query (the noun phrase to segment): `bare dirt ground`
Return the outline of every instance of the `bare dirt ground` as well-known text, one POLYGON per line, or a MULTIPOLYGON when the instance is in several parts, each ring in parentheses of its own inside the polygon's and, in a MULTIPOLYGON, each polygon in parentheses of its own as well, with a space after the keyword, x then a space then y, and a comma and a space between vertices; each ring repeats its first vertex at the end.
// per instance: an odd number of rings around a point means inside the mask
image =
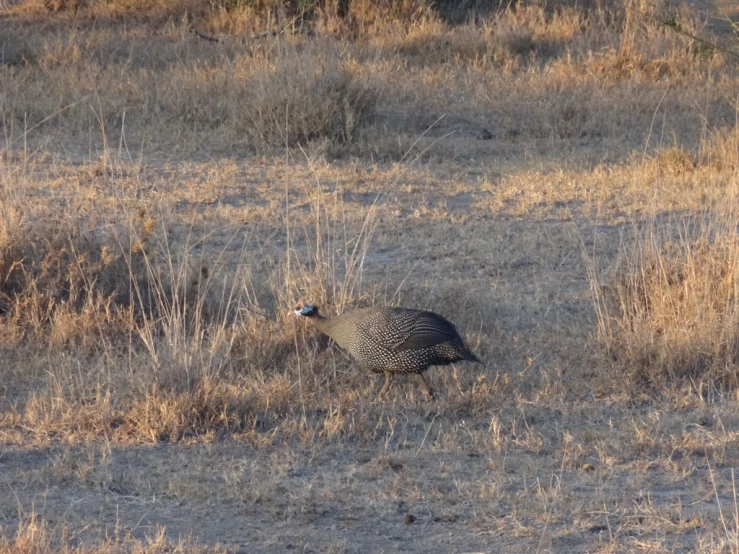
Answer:
MULTIPOLYGON (((593 292, 611 286, 612 269, 644 229, 729 212, 737 200, 736 60, 648 22, 514 8, 484 26, 449 27, 430 20, 396 33, 374 31, 358 38, 269 38, 270 48, 240 43, 220 18, 205 29, 224 41, 212 44, 184 31, 179 22, 84 21, 72 32, 69 14, 48 14, 23 3, 0 21, 17 42, 3 41, 3 161, 0 380, 0 552, 180 551, 289 552, 739 552, 739 523, 734 471, 739 461, 739 407, 734 385, 701 365, 711 354, 704 345, 687 372, 661 365, 667 345, 645 361, 628 345, 605 348, 593 292), (362 372, 336 348, 288 313, 298 300, 320 303, 328 313, 376 303, 436 310, 454 322, 486 365, 432 368, 427 375, 439 398, 428 404, 413 380, 400 380, 383 401, 372 402, 382 379, 362 372), (286 64, 304 92, 293 58, 347 71, 377 96, 370 118, 344 139, 317 134, 288 148, 270 143, 264 125, 286 132, 265 110, 242 116, 246 97, 257 103, 277 94, 260 71, 286 64), (223 67, 235 94, 214 100, 223 67)), ((730 4, 696 5, 662 5, 684 28, 736 50, 736 13, 730 4), (707 12, 731 24, 705 24, 707 12)), ((300 125, 319 127, 316 114, 300 125)))

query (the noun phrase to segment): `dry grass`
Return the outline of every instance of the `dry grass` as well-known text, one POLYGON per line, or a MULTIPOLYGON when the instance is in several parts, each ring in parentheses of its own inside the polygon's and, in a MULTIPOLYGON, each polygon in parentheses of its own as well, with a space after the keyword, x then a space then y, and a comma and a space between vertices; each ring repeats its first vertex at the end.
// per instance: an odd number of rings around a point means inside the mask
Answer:
MULTIPOLYGON (((684 31, 730 49, 736 47, 735 33, 692 2, 641 3, 625 11, 608 2, 511 5, 461 20, 451 3, 399 2, 21 2, 4 7, 0 45, 0 105, 4 134, 0 182, 0 550, 12 552, 93 551, 306 550, 336 552, 414 550, 598 552, 738 552, 734 469, 737 465, 736 354, 737 220, 736 59, 675 32, 684 31), (318 303, 327 314, 380 303, 433 309, 454 321, 487 366, 432 369, 428 374, 440 398, 428 405, 412 383, 401 383, 384 402, 371 403, 379 383, 289 312, 299 302, 318 303)), ((736 17, 731 5, 717 3, 716 17, 736 17)))
POLYGON ((285 145, 316 143, 310 150, 399 160, 417 138, 444 113, 449 124, 437 124, 419 145, 434 154, 448 151, 447 134, 477 111, 484 114, 478 126, 496 129, 507 148, 521 148, 527 138, 542 143, 560 138, 576 138, 588 142, 607 141, 614 157, 623 157, 640 146, 641 136, 632 136, 629 129, 649 123, 664 92, 663 80, 682 84, 687 94, 669 94, 660 105, 669 114, 689 112, 692 116, 674 124, 680 144, 698 145, 693 132, 706 122, 694 115, 694 105, 715 105, 707 124, 733 119, 729 82, 722 78, 733 70, 735 60, 720 50, 697 54, 695 44, 659 22, 676 20, 682 30, 730 48, 732 40, 701 25, 703 14, 681 5, 638 10, 625 19, 619 12, 589 11, 566 5, 545 9, 534 6, 509 8, 476 24, 452 25, 415 3, 408 3, 349 2, 349 21, 359 22, 346 43, 325 32, 335 15, 311 18, 312 35, 290 23, 291 17, 265 4, 263 13, 276 16, 262 23, 252 12, 260 6, 213 7, 202 14, 184 2, 169 7, 172 17, 163 23, 151 13, 165 8, 160 3, 93 3, 78 10, 72 19, 21 3, 13 8, 2 45, 3 113, 16 138, 27 128, 46 127, 45 136, 63 132, 66 151, 78 155, 92 135, 100 141, 103 133, 115 144, 123 135, 132 148, 237 154, 256 151, 274 154, 285 145), (226 25, 240 18, 281 33, 261 38, 245 38, 246 30, 226 25), (196 37, 192 30, 210 33, 220 44, 196 37), (120 16, 98 14, 98 10, 122 9, 120 16), (125 17, 126 33, 118 32, 118 17, 125 17), (48 33, 33 33, 35 25, 45 25, 48 33), (121 14, 147 14, 151 21, 121 14), (629 98, 628 115, 618 109, 629 98))
POLYGON ((737 355, 736 344, 738 308, 736 294, 738 281, 737 264, 736 222, 733 216, 719 217, 708 215, 697 220, 683 220, 658 226, 652 222, 624 247, 613 271, 612 282, 599 291, 596 297, 599 308, 599 335, 613 356, 655 386, 689 376, 699 381, 713 380, 734 388, 737 384, 737 355))
POLYGON ((15 536, 11 537, 4 535, 0 541, 0 553, 5 554, 32 554, 61 553, 67 554, 106 553, 111 554, 121 552, 142 554, 173 553, 224 553, 228 550, 219 547, 204 548, 193 543, 191 539, 171 541, 166 538, 166 528, 160 527, 154 535, 144 540, 139 540, 123 529, 116 530, 116 536, 94 545, 76 544, 79 540, 63 526, 51 528, 37 512, 31 512, 28 516, 23 516, 15 536))
POLYGON ((361 86, 347 69, 341 67, 339 54, 322 60, 323 52, 316 53, 309 51, 296 56, 292 53, 284 60, 276 60, 277 69, 264 71, 254 76, 255 86, 245 92, 245 97, 249 99, 247 114, 242 117, 243 132, 255 144, 264 143, 269 146, 294 146, 315 140, 326 139, 339 143, 351 143, 358 128, 372 120, 375 98, 374 93, 367 85, 361 86))
MULTIPOLYGON (((629 238, 622 241, 618 257, 604 278, 599 279, 591 262, 591 280, 598 319, 598 336, 614 359, 620 362, 637 381, 646 381, 655 387, 687 377, 701 383, 719 383, 732 389, 737 387, 737 350, 736 343, 738 309, 736 294, 738 282, 737 266, 736 217, 730 203, 716 206, 711 212, 681 214, 673 216, 654 216, 645 222, 636 223, 629 238)), ((736 133, 719 130, 704 141, 699 163, 694 156, 677 146, 661 150, 655 158, 644 163, 660 178, 669 175, 674 181, 694 172, 713 173, 719 168, 732 171, 737 162, 736 133)), ((723 193, 732 198, 735 182, 732 177, 723 193)))

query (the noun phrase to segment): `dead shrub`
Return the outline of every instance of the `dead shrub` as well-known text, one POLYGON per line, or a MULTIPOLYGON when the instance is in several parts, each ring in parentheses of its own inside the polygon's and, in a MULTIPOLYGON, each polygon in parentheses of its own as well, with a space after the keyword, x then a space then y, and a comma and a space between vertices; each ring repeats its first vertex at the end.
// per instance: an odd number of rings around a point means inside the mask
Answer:
POLYGON ((274 66, 257 72, 250 81, 243 99, 244 107, 238 117, 237 129, 242 131, 253 144, 269 146, 293 146, 316 140, 327 140, 339 143, 351 143, 357 128, 371 121, 377 97, 368 84, 360 82, 340 61, 337 57, 320 55, 318 60, 313 56, 302 53, 279 59, 274 66))
POLYGON ((739 239, 736 235, 738 221, 734 217, 709 214, 698 220, 687 220, 658 228, 655 220, 644 230, 637 233, 632 243, 622 246, 620 254, 604 285, 600 287, 590 272, 598 318, 598 337, 610 354, 634 377, 656 385, 679 378, 689 377, 699 379, 710 378, 726 385, 737 386, 737 364, 739 360, 739 239))

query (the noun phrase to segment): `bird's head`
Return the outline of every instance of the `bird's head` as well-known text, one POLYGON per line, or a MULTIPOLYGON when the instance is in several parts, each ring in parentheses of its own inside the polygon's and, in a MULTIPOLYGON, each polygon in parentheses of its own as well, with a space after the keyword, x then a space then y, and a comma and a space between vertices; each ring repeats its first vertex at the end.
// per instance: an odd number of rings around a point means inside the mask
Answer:
POLYGON ((294 314, 299 316, 310 317, 316 317, 319 315, 319 311, 318 307, 312 306, 306 303, 302 308, 299 306, 295 309, 294 314))

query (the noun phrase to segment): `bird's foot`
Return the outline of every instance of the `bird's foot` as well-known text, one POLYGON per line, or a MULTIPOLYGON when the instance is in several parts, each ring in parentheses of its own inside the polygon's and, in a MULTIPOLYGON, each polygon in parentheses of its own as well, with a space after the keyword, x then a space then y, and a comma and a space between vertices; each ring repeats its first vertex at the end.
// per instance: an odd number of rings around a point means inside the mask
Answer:
POLYGON ((426 397, 427 401, 431 401, 434 400, 434 394, 430 387, 429 387, 421 373, 417 373, 417 378, 419 382, 426 397))

